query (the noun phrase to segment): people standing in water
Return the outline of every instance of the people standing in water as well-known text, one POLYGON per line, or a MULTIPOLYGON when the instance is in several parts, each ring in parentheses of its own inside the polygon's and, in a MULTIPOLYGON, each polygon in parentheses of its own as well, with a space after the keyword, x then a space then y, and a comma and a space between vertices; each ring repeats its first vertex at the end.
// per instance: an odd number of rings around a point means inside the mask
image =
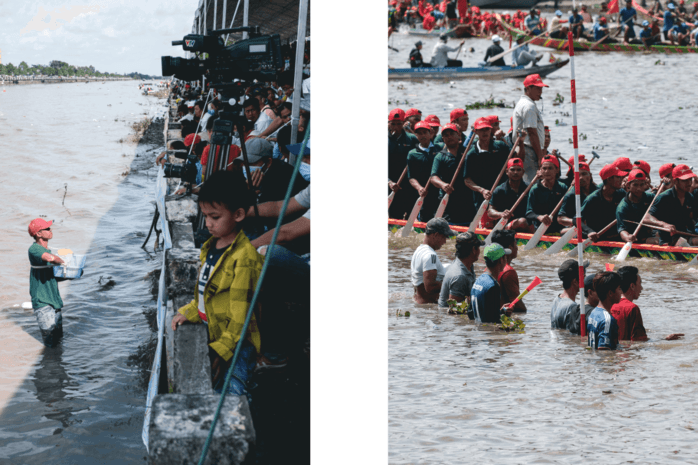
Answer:
POLYGON ((415 250, 411 262, 411 279, 414 290, 414 299, 417 304, 435 303, 437 302, 445 274, 445 270, 436 253, 446 242, 450 236, 457 235, 450 227, 444 218, 433 218, 427 222, 423 243, 415 250))
POLYGON ((48 247, 48 241, 54 237, 51 228, 53 221, 47 221, 37 217, 28 225, 28 233, 35 241, 28 250, 28 254, 31 267, 30 276, 30 291, 32 307, 38 323, 44 344, 48 347, 54 347, 63 335, 62 320, 62 311, 63 303, 57 285, 57 280, 54 276, 53 266, 65 263, 59 256, 52 254, 48 247))

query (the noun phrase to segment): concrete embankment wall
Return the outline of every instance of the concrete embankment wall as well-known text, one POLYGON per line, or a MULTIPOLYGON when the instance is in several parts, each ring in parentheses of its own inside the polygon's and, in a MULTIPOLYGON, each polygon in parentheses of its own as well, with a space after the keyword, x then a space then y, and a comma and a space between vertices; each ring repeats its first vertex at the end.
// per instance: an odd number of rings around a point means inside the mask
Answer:
MULTIPOLYGON (((197 463, 208 435, 220 396, 211 389, 211 369, 208 353, 207 327, 203 324, 185 324, 172 331, 171 322, 176 310, 190 301, 195 294, 199 265, 199 250, 194 246, 193 225, 197 212, 196 196, 170 196, 165 198, 167 221, 172 239, 172 248, 167 251, 164 270, 167 289, 167 307, 165 329, 165 352, 168 389, 161 389, 153 401, 148 446, 149 452, 148 463, 153 464, 197 463)), ((249 463, 254 460, 253 450, 256 440, 256 434, 249 405, 246 396, 228 395, 223 405, 214 436, 205 463, 210 464, 236 464, 249 463)), ((169 121, 176 113, 176 105, 172 105, 165 119, 164 133, 166 142, 181 139, 180 126, 169 121)), ((179 183, 178 179, 169 178, 167 183, 170 191, 179 183)), ((166 161, 177 164, 184 162, 169 153, 166 161)))
POLYGON ((17 85, 40 84, 52 84, 69 83, 84 82, 88 83, 92 82, 117 81, 132 81, 133 79, 129 77, 120 78, 108 77, 94 77, 76 78, 54 77, 38 77, 16 76, 0 76, 0 84, 5 85, 17 85))

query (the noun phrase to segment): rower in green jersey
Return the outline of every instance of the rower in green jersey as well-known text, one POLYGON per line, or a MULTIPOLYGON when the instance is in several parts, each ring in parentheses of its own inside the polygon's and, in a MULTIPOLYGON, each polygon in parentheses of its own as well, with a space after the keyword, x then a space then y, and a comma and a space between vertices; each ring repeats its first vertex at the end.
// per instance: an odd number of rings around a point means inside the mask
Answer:
POLYGON ((507 181, 496 187, 492 194, 492 198, 487 213, 487 220, 483 221, 485 228, 489 229, 495 226, 502 217, 506 217, 507 223, 504 229, 509 229, 528 233, 532 233, 536 230, 528 223, 526 216, 527 200, 528 192, 526 196, 513 211, 511 209, 528 186, 523 180, 524 171, 522 159, 516 158, 511 158, 507 163, 507 169, 506 171, 507 181))
POLYGON ((418 143, 417 136, 406 132, 403 127, 405 116, 405 112, 397 107, 389 113, 389 135, 388 146, 389 150, 388 159, 388 180, 389 192, 396 191, 395 198, 390 207, 389 212, 389 217, 392 218, 402 219, 412 206, 416 200, 417 196, 412 189, 406 188, 406 183, 400 186, 396 185, 407 163, 407 156, 410 150, 416 147, 418 143))
POLYGON ((667 245, 690 246, 698 245, 698 237, 684 237, 674 233, 678 231, 690 233, 695 233, 695 221, 692 215, 694 208, 694 197, 690 192, 693 180, 696 176, 687 165, 682 164, 675 167, 672 172, 673 184, 672 188, 658 195, 650 210, 649 218, 670 231, 659 231, 660 245, 667 245))
POLYGON ((616 209, 627 193, 620 187, 624 178, 628 173, 619 169, 615 166, 611 164, 607 164, 600 170, 600 176, 603 182, 603 186, 595 191, 589 194, 586 199, 582 204, 581 214, 583 222, 589 231, 588 236, 594 243, 600 240, 613 241, 619 241, 620 237, 617 229, 612 227, 600 237, 598 233, 616 219, 616 209))
MULTIPOLYGON (((489 119, 483 117, 476 120, 474 124, 474 130, 479 139, 473 143, 466 157, 464 172, 465 183, 472 191, 473 201, 476 211, 485 199, 491 200, 493 185, 506 163, 509 153, 506 143, 492 139, 492 125, 489 119)), ((504 182, 505 178, 499 181, 504 182)))
POLYGON ((550 219, 547 215, 551 213, 566 193, 567 189, 564 184, 558 181, 559 171, 559 162, 556 156, 550 155, 546 155, 541 159, 540 178, 529 191, 526 215, 529 223, 533 224, 536 229, 543 223, 549 226, 546 234, 560 233, 561 226, 554 218, 550 219))
MULTIPOLYGON (((620 203, 616 211, 617 229, 623 242, 632 242, 652 244, 659 244, 659 239, 651 229, 647 227, 640 228, 636 236, 634 233, 638 223, 641 222, 655 195, 645 190, 647 186, 647 176, 641 169, 633 169, 628 175, 626 182, 627 193, 624 199, 620 203)), ((660 227, 663 225, 652 220, 648 217, 643 224, 660 227)))
MULTIPOLYGON (((467 111, 463 109, 457 108, 452 110, 450 114, 450 123, 456 124, 460 129, 462 136, 461 141, 464 148, 467 144, 467 138, 466 133, 468 129, 469 125, 469 117, 467 111)), ((435 137, 434 142, 436 144, 444 144, 442 132, 435 137)))
POLYGON ((431 125, 426 121, 422 121, 415 126, 415 132, 419 142, 416 148, 410 151, 407 158, 408 174, 407 174, 410 184, 420 197, 425 197, 419 216, 419 221, 426 222, 433 217, 438 206, 438 193, 436 188, 428 188, 434 159, 436 155, 441 149, 437 146, 431 143, 431 125))
MULTIPOLYGON (((576 227, 576 194, 574 189, 565 195, 560 211, 557 218, 557 222, 564 228, 561 231, 562 234, 566 233, 570 228, 576 227)), ((589 165, 584 162, 579 162, 580 174, 580 206, 584 202, 589 195, 599 188, 593 181, 589 165)), ((582 224, 582 233, 585 238, 592 230, 582 224)))

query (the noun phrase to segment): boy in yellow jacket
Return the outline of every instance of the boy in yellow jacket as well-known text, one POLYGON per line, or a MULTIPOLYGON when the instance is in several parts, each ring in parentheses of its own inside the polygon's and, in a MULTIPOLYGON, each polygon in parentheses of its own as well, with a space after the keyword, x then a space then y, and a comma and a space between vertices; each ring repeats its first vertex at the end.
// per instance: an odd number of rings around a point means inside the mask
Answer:
POLYGON ((207 324, 209 339, 209 354, 212 365, 213 387, 217 392, 221 392, 237 344, 242 344, 240 355, 234 368, 228 392, 237 395, 248 395, 247 383, 254 369, 261 342, 256 316, 252 316, 246 336, 241 334, 244 323, 261 271, 263 260, 250 243, 240 226, 251 203, 251 195, 240 171, 217 171, 202 186, 197 199, 206 221, 206 225, 212 237, 202 245, 200 257, 201 261, 197 295, 190 303, 179 309, 172 321, 173 330, 186 321, 207 324))

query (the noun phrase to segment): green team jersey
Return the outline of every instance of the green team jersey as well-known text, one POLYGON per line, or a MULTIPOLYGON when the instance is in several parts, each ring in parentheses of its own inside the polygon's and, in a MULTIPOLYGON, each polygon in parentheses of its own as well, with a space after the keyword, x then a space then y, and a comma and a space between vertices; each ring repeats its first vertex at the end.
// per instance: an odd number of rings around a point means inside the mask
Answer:
MULTIPOLYGON (((63 306, 63 302, 60 296, 57 284, 52 267, 48 268, 31 268, 30 275, 30 291, 32 306, 35 309, 49 305, 55 309, 61 309, 63 306)), ((28 251, 29 261, 32 266, 49 266, 48 262, 42 260, 41 256, 45 253, 51 253, 50 250, 42 246, 35 242, 30 247, 28 251)))

